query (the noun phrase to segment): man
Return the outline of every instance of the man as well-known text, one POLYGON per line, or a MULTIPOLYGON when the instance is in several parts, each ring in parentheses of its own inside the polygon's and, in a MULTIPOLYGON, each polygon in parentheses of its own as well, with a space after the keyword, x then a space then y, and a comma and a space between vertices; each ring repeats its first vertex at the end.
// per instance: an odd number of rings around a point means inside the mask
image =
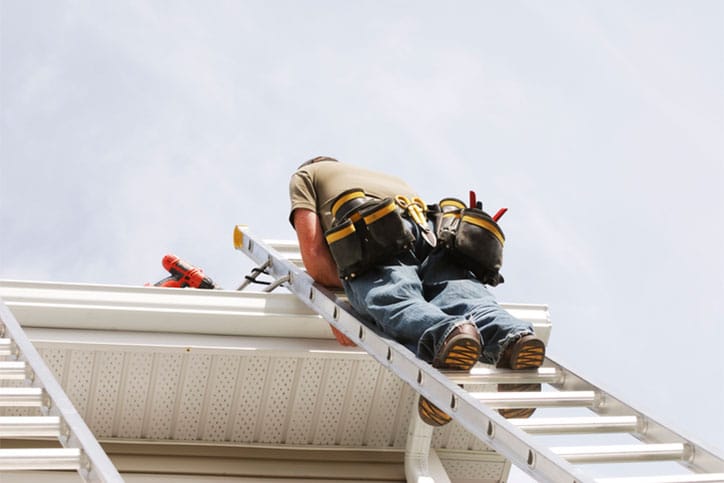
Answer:
MULTIPOLYGON (((468 210, 458 201, 447 203, 452 212, 436 211, 437 227, 420 215, 427 210, 412 188, 399 178, 343 163, 328 157, 317 157, 301 165, 290 180, 291 222, 296 231, 304 264, 312 279, 328 287, 343 287, 352 306, 382 333, 403 344, 420 358, 437 368, 468 371, 477 361, 513 369, 539 368, 544 359, 545 345, 533 334, 532 325, 513 317, 499 306, 482 281, 494 285, 503 279, 498 273, 499 261, 480 269, 477 251, 485 253, 484 259, 502 247, 502 234, 491 220, 480 218, 482 211, 468 210), (475 252, 464 257, 455 247, 465 245, 465 239, 456 244, 450 239, 463 230, 461 213, 469 213, 470 227, 481 233, 473 240, 491 240, 491 247, 474 244, 475 252), (446 237, 447 243, 438 244, 432 228, 442 237, 446 237)), ((449 423, 451 417, 421 396, 418 407, 420 416, 428 425, 439 426, 449 423)), ((533 408, 500 410, 505 417, 529 417, 533 408)), ((354 345, 347 337, 332 327, 336 338, 342 345, 354 345)), ((528 385, 515 390, 537 390, 540 385, 528 385)))

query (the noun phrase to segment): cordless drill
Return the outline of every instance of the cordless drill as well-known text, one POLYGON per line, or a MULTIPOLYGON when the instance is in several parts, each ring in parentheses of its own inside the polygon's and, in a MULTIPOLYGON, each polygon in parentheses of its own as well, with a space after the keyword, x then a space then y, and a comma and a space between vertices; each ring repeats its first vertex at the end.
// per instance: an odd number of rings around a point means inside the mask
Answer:
POLYGON ((183 288, 187 287, 205 289, 215 289, 216 287, 212 279, 204 275, 203 270, 190 264, 171 254, 167 254, 162 261, 162 266, 172 275, 154 284, 154 286, 167 287, 176 287, 183 288))

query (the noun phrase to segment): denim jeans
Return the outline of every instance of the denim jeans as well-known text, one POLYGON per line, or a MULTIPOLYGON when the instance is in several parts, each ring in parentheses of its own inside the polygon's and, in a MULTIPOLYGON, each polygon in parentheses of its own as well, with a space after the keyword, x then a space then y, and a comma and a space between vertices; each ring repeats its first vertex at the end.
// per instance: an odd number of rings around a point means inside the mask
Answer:
POLYGON ((377 331, 401 343, 423 360, 430 362, 450 332, 458 325, 467 321, 474 323, 480 334, 483 350, 480 360, 485 363, 494 364, 509 341, 522 335, 533 333, 532 324, 515 318, 499 306, 486 286, 476 279, 470 271, 452 262, 445 249, 437 248, 427 253, 416 226, 412 228, 418 239, 416 249, 398 254, 382 265, 375 267, 353 279, 343 281, 344 288, 351 304, 366 320, 377 331))

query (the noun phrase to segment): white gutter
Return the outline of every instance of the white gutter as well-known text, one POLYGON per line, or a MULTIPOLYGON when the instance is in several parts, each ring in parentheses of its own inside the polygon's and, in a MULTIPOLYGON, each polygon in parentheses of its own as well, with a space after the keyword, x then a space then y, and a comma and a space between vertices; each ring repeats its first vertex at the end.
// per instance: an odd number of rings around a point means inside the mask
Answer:
POLYGON ((327 323, 290 293, 271 293, 150 287, 18 281, 0 280, 0 296, 25 327, 179 333, 233 335, 263 337, 292 337, 322 339, 333 339, 327 323))
MULTIPOLYGON (((321 339, 333 339, 328 324, 294 295, 282 290, 272 293, 246 291, 210 290, 92 284, 0 280, 0 296, 23 326, 48 328, 230 335, 262 337, 291 337, 321 339)), ((547 341, 551 326, 548 309, 543 305, 515 304, 502 304, 512 315, 532 323, 538 335, 547 341)))

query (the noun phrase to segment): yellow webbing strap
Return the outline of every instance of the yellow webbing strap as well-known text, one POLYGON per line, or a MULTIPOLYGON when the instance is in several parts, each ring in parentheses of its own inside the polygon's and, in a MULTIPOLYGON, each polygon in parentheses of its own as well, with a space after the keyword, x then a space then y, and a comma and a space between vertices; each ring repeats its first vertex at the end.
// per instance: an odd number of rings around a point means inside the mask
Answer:
POLYGON ((442 200, 439 204, 441 208, 443 208, 447 206, 452 206, 456 208, 461 210, 466 208, 465 204, 460 201, 456 199, 451 198, 447 198, 442 200))
POLYGON ((473 224, 482 228, 488 231, 496 237, 501 244, 504 244, 504 238, 502 234, 496 226, 486 220, 466 215, 462 217, 462 222, 467 222, 473 224))
POLYGON ((353 199, 365 197, 365 193, 362 191, 353 191, 346 194, 337 199, 333 205, 331 211, 333 217, 336 217, 337 211, 347 202, 353 199))
POLYGON ((380 208, 375 211, 364 217, 365 224, 369 225, 375 222, 381 218, 393 212, 397 209, 397 204, 391 200, 388 204, 380 208))
POLYGON ((333 232, 329 234, 325 237, 328 244, 331 244, 344 238, 356 232, 355 225, 351 223, 346 227, 333 232))

